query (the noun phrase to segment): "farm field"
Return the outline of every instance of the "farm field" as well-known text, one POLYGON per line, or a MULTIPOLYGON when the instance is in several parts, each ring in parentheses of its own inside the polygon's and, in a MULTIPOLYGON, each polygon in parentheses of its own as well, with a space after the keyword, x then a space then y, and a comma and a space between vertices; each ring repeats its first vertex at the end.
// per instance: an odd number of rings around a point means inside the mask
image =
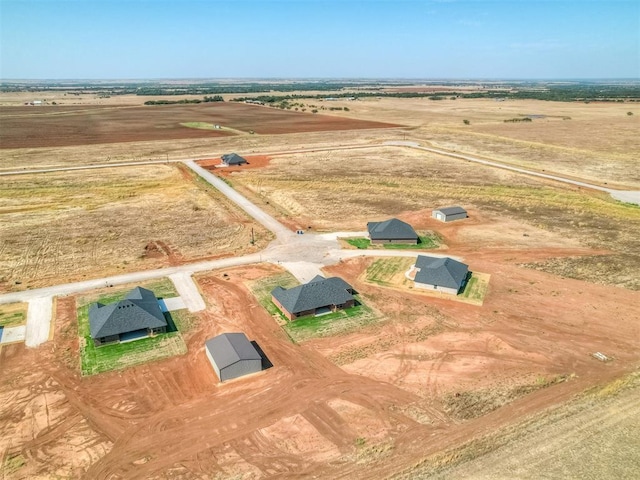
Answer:
POLYGON ((239 212, 217 191, 200 185, 189 172, 174 166, 159 165, 94 170, 89 172, 62 172, 43 175, 26 175, 13 177, 11 182, 2 182, 0 189, 0 291, 12 291, 171 265, 178 265, 187 261, 250 252, 264 247, 272 235, 239 212), (250 245, 251 227, 256 235, 256 245, 250 245))
POLYGON ((19 107, 0 107, 0 144, 2 149, 49 147, 177 139, 204 138, 213 139, 233 133, 228 130, 190 128, 180 124, 196 122, 216 124, 249 134, 281 134, 303 132, 385 128, 398 126, 377 122, 282 110, 239 103, 213 102, 204 104, 188 105, 163 105, 115 107, 96 106, 76 107, 63 106, 19 107))

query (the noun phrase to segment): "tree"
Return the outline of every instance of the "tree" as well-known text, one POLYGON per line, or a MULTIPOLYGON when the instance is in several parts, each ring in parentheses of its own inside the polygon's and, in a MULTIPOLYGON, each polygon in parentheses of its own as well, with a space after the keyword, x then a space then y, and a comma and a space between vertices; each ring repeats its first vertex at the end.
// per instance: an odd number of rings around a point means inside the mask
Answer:
POLYGON ((466 119, 464 119, 463 122, 465 125, 470 125, 470 121, 466 119))
POLYGON ((312 112, 314 114, 315 114, 319 111, 317 109, 313 109, 312 112))

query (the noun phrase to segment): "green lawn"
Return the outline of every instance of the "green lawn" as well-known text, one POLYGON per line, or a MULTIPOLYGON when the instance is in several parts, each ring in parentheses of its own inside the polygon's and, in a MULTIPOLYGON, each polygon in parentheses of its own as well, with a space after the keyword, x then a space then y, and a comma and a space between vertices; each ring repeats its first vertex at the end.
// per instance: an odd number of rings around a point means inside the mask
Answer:
MULTIPOLYGON (((375 312, 365 305, 361 303, 351 308, 319 316, 313 316, 303 317, 287 323, 283 328, 295 342, 300 342, 314 338, 325 337, 339 334, 354 330, 375 321, 379 319, 375 312)), ((360 303, 360 298, 356 297, 360 303)))
POLYGON ((16 304, 0 305, 0 327, 13 327, 25 324, 26 322, 26 312, 27 306, 23 303, 16 304))
POLYGON ((387 249, 430 249, 437 248, 441 243, 439 237, 434 234, 429 235, 419 235, 419 243, 415 244, 395 244, 391 243, 387 244, 371 244, 370 239, 362 237, 350 238, 343 239, 349 244, 359 249, 379 248, 381 247, 387 249))
POLYGON ((359 327, 379 319, 373 310, 361 303, 360 299, 356 297, 360 304, 345 310, 318 316, 303 317, 293 321, 288 320, 272 301, 271 292, 277 285, 287 289, 300 284, 288 271, 280 274, 249 283, 249 288, 262 306, 272 315, 276 317, 285 331, 294 342, 301 342, 313 338, 329 336, 345 332, 359 327))
POLYGON ((406 257, 391 257, 389 258, 378 258, 368 267, 365 273, 365 277, 367 281, 384 286, 399 286, 405 283, 406 277, 403 276, 416 261, 416 258, 406 257))
POLYGON ((489 281, 490 275, 486 274, 473 272, 471 277, 467 283, 463 292, 458 295, 459 297, 473 301, 471 302, 482 304, 485 296, 488 290, 489 281))
MULTIPOLYGON (((87 304, 99 301, 104 304, 110 303, 121 300, 135 287, 130 286, 125 288, 118 287, 105 293, 105 291, 96 292, 81 296, 77 299, 79 305, 87 304)), ((151 290, 159 299, 176 297, 180 295, 169 278, 139 283, 134 286, 138 286, 151 290)))
MULTIPOLYGON (((78 325, 80 340, 80 363, 82 375, 86 376, 114 370, 118 370, 176 355, 187 353, 187 348, 181 333, 189 330, 194 325, 194 318, 188 311, 182 310, 164 314, 168 324, 167 333, 130 342, 107 345, 96 347, 90 335, 88 313, 90 305, 97 301, 106 304, 122 299, 130 289, 120 291, 110 292, 101 296, 89 295, 78 301, 80 305, 77 311, 78 325)), ((158 281, 143 286, 154 291, 158 297, 171 297, 178 296, 172 283, 169 279, 158 281)))

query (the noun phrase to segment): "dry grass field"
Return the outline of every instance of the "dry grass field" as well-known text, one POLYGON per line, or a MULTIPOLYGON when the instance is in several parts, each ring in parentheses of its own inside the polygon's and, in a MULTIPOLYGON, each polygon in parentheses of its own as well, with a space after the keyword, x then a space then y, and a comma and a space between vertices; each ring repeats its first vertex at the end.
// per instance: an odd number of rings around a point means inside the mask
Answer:
MULTIPOLYGON (((640 267, 640 208, 617 202, 604 193, 596 193, 493 168, 485 167, 416 150, 387 147, 359 150, 311 153, 276 156, 264 170, 248 170, 234 173, 229 177, 232 184, 251 197, 256 202, 293 227, 304 228, 311 226, 316 230, 365 230, 367 221, 378 221, 395 215, 412 222, 415 228, 433 229, 440 234, 451 228, 429 219, 432 207, 460 204, 471 210, 470 216, 481 224, 473 227, 469 222, 458 222, 462 235, 480 245, 516 245, 534 247, 581 245, 611 252, 609 258, 598 261, 587 258, 566 259, 549 265, 548 270, 591 281, 610 283, 634 289, 640 288, 637 272, 640 267), (601 262, 617 264, 617 269, 602 269, 601 262), (499 226, 499 222, 516 222, 507 229, 499 226)), ((452 241, 445 238, 445 244, 450 245, 452 241)))
POLYGON ((188 172, 173 166, 159 165, 96 170, 16 176, 0 184, 0 288, 5 291, 36 287, 181 263, 197 259, 243 253, 263 248, 270 236, 265 230, 240 213, 217 191, 198 186, 188 172), (250 230, 252 226, 257 233, 257 244, 250 246, 250 230))
POLYGON ((348 106, 350 112, 337 112, 336 115, 395 123, 412 126, 406 133, 406 138, 437 147, 468 153, 540 171, 554 172, 612 186, 626 186, 632 189, 640 188, 640 167, 637 154, 640 149, 640 103, 602 103, 556 102, 533 100, 509 100, 501 102, 487 99, 466 99, 433 101, 428 99, 372 99, 353 102, 331 102, 337 106, 348 106), (532 117, 532 122, 504 122, 509 119, 532 117), (468 120, 471 124, 465 125, 463 120, 468 120))

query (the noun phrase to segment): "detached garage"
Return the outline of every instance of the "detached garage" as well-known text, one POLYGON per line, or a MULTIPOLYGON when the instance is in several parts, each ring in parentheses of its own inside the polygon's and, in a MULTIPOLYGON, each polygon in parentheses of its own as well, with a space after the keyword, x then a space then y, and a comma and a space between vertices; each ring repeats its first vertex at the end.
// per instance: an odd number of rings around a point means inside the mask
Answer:
POLYGON ((467 211, 459 206, 452 206, 454 207, 449 207, 437 209, 432 211, 432 217, 443 222, 448 222, 456 220, 464 219, 468 217, 467 211))
POLYGON ((243 333, 225 333, 210 339, 205 342, 205 349, 207 356, 220 380, 224 381, 240 377, 249 374, 258 372, 262 370, 262 358, 256 349, 243 333))

